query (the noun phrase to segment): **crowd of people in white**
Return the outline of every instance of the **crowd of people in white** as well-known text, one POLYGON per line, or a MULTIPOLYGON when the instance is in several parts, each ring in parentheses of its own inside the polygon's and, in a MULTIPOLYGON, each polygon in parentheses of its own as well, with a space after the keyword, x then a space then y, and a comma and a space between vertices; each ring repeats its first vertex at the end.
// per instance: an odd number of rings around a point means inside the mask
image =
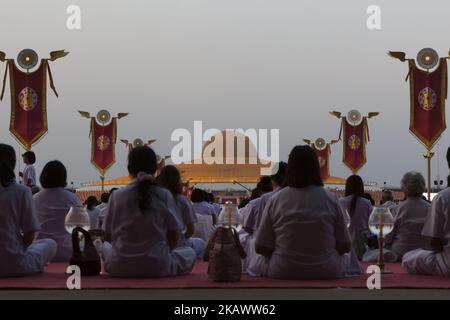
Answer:
MULTIPOLYGON (((248 256, 243 261, 243 272, 253 276, 264 276, 283 279, 334 279, 363 273, 359 261, 376 261, 378 250, 368 227, 368 220, 374 204, 365 195, 363 180, 355 174, 346 180, 345 197, 340 198, 325 189, 320 174, 319 162, 313 149, 308 146, 295 146, 290 153, 288 163, 280 162, 275 175, 262 177, 250 197, 240 204, 239 215, 242 226, 238 236, 248 256), (349 224, 345 220, 346 214, 351 218, 349 224)), ((110 276, 129 277, 158 277, 173 276, 190 273, 197 259, 203 257, 209 240, 217 224, 221 206, 214 202, 214 196, 201 189, 192 190, 190 199, 183 195, 181 177, 177 167, 168 165, 158 171, 156 154, 150 147, 135 147, 128 156, 128 171, 133 180, 129 185, 102 195, 100 205, 95 197, 87 198, 86 203, 92 229, 104 229, 106 241, 98 248, 104 261, 104 269, 110 276)), ((15 176, 16 154, 11 146, 0 143, 0 277, 9 277, 41 273, 49 262, 68 262, 73 252, 71 236, 65 229, 64 220, 71 206, 83 205, 77 195, 66 188, 67 173, 64 165, 57 160, 46 163, 39 177, 41 188, 37 188, 34 152, 22 154, 26 167, 20 175, 23 183, 18 183, 15 176)), ((442 191, 430 203, 421 196, 425 190, 425 179, 417 172, 407 172, 400 182, 406 199, 397 204, 389 191, 383 192, 382 206, 389 207, 394 216, 394 229, 386 238, 385 260, 392 262, 401 262, 409 273, 450 276, 450 188, 442 191)), ((450 147, 446 157, 450 165, 450 147)))

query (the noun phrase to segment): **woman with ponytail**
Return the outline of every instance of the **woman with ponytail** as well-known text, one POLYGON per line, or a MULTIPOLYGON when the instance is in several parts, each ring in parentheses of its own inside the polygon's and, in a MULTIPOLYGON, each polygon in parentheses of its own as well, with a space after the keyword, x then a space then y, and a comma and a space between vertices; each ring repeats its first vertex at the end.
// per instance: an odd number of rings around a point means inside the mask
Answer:
POLYGON ((371 235, 368 226, 368 220, 372 210, 372 205, 370 201, 364 197, 364 184, 362 178, 357 175, 351 175, 346 179, 345 193, 345 197, 340 199, 340 204, 343 210, 346 210, 350 218, 350 224, 349 229, 352 239, 353 247, 359 259, 361 259, 366 250, 366 245, 367 235, 371 235))
POLYGON ((10 146, 5 144, 0 144, 0 209, 0 251, 0 277, 5 277, 20 276, 43 272, 46 265, 55 255, 57 247, 56 243, 52 240, 48 239, 38 240, 34 241, 36 232, 40 230, 40 226, 38 220, 30 188, 16 183, 14 171, 16 163, 16 157, 14 149, 10 146))
POLYGON ((156 155, 152 149, 146 146, 134 148, 128 155, 128 171, 133 180, 129 185, 114 192, 111 196, 108 203, 108 214, 105 219, 103 227, 111 243, 105 242, 103 248, 103 255, 105 262, 105 269, 111 276, 128 277, 159 277, 174 276, 191 272, 196 256, 195 251, 189 247, 177 247, 178 236, 184 225, 179 219, 178 207, 170 191, 158 186, 155 181, 154 175, 157 169, 156 155))
POLYGON ((200 238, 193 237, 195 230, 195 224, 197 223, 198 219, 191 202, 182 193, 182 182, 180 173, 176 167, 172 165, 166 165, 161 171, 157 180, 159 185, 165 188, 171 192, 179 208, 179 219, 183 224, 184 232, 180 232, 178 244, 180 246, 189 246, 193 248, 196 253, 198 258, 204 257, 204 252, 206 248, 206 241, 200 238))

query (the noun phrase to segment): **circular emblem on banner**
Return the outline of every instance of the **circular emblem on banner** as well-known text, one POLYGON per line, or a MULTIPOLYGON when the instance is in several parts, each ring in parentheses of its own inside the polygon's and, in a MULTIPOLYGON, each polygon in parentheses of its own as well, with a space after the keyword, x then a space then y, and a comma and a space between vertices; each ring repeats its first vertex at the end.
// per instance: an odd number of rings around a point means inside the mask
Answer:
POLYGON ((356 135, 351 135, 348 140, 348 147, 349 145, 350 149, 355 150, 359 149, 361 142, 360 138, 356 135))
POLYGON ((326 141, 322 138, 318 138, 314 143, 315 147, 319 150, 321 150, 325 149, 326 145, 326 141))
POLYGON ((437 99, 437 96, 433 89, 429 88, 430 87, 426 87, 421 90, 420 90, 418 98, 420 107, 424 110, 426 111, 430 111, 431 110, 435 107, 437 99))
POLYGON ((320 168, 323 168, 326 164, 326 159, 321 156, 318 156, 318 160, 319 162, 320 168))
POLYGON ((34 50, 30 49, 24 49, 18 54, 17 61, 20 67, 27 70, 31 69, 37 65, 38 61, 38 56, 36 52, 34 50))
POLYGON ((352 110, 348 112, 347 117, 348 122, 354 126, 360 122, 362 117, 360 112, 357 110, 352 110))
POLYGON ((110 113, 106 110, 100 110, 97 114, 97 120, 99 124, 105 125, 110 121, 111 117, 110 113))
POLYGON ((102 135, 98 137, 97 142, 97 146, 100 151, 105 151, 110 145, 110 140, 107 136, 103 135, 102 135))
POLYGON ((145 145, 144 144, 143 140, 139 138, 135 138, 137 139, 134 139, 133 143, 133 147, 137 147, 145 145))
POLYGON ((419 65, 421 67, 428 70, 433 68, 437 65, 439 61, 439 57, 437 52, 434 49, 430 48, 425 48, 421 50, 420 50, 416 58, 419 65))
POLYGON ((36 92, 31 88, 29 87, 25 87, 25 88, 21 90, 18 96, 18 99, 20 107, 25 111, 30 111, 34 109, 36 107, 38 99, 36 92))

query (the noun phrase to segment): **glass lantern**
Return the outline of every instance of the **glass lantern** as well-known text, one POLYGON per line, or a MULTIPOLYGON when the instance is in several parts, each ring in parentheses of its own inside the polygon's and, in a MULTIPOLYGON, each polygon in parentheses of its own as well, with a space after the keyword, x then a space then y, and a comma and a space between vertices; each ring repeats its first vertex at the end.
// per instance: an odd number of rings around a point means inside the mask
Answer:
POLYGON ((394 223, 394 219, 388 207, 375 206, 369 218, 369 228, 372 233, 378 237, 379 248, 378 265, 381 271, 386 273, 384 269, 385 266, 384 261, 384 239, 386 235, 393 231, 394 223))
POLYGON ((90 219, 86 209, 84 206, 71 206, 69 211, 65 219, 65 227, 67 231, 71 234, 72 234, 72 232, 76 227, 80 227, 87 231, 89 231, 90 227, 90 219))
POLYGON ((240 218, 238 211, 237 205, 232 203, 228 201, 223 205, 219 216, 218 223, 220 226, 229 228, 234 227, 238 232, 241 227, 240 218))

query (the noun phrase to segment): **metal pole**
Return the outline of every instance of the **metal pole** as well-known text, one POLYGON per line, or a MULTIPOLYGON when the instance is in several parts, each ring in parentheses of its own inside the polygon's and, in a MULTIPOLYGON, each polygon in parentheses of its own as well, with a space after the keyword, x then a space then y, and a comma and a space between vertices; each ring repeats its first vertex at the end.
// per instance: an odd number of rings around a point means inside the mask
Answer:
POLYGON ((431 200, 431 159, 434 155, 434 153, 432 153, 430 149, 427 148, 427 151, 425 155, 424 156, 427 160, 427 190, 428 200, 431 200))
POLYGON ((101 191, 103 194, 104 190, 104 184, 105 178, 102 174, 102 176, 100 176, 101 182, 101 191))

